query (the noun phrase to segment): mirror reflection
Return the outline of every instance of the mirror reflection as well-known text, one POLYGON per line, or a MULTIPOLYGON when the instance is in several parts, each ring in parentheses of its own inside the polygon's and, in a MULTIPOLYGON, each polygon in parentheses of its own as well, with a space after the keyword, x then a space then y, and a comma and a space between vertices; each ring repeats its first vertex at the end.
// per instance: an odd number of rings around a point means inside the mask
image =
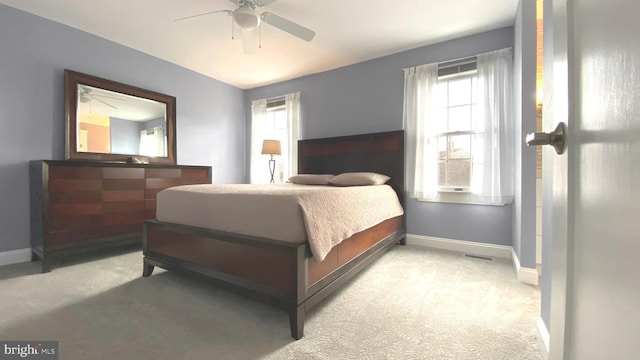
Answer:
POLYGON ((78 83, 77 87, 76 140, 76 151, 87 153, 122 154, 155 157, 167 157, 167 111, 165 103, 112 91, 78 83))

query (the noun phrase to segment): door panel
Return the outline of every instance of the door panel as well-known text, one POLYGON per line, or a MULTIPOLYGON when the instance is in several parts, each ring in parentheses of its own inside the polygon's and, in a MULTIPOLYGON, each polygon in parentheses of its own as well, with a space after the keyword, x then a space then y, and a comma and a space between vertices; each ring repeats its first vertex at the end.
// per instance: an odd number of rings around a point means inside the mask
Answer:
POLYGON ((568 159, 573 153, 573 122, 569 115, 569 88, 567 45, 568 25, 566 0, 545 0, 544 7, 545 34, 552 33, 551 37, 545 37, 544 46, 544 82, 543 129, 551 132, 561 121, 567 124, 567 137, 566 151, 560 156, 549 146, 543 146, 543 233, 544 239, 549 239, 542 244, 551 248, 551 261, 543 259, 543 263, 551 263, 550 310, 549 334, 550 338, 550 359, 563 359, 565 348, 565 335, 569 333, 570 324, 566 320, 570 315, 571 292, 567 283, 569 271, 568 226, 568 159))
MULTIPOLYGON (((637 16, 640 12, 640 2, 633 0, 602 1, 598 0, 554 1, 554 42, 554 57, 562 58, 562 45, 562 20, 566 25, 567 91, 563 93, 559 88, 553 88, 553 121, 563 116, 561 102, 567 104, 570 119, 567 157, 552 156, 545 160, 553 164, 553 267, 551 298, 550 359, 632 359, 638 356, 637 342, 640 337, 640 261, 640 233, 638 229, 640 209, 640 93, 640 43, 637 38, 640 28, 637 16), (566 239, 562 229, 566 221, 566 239)), ((554 71, 554 83, 563 81, 554 71)))

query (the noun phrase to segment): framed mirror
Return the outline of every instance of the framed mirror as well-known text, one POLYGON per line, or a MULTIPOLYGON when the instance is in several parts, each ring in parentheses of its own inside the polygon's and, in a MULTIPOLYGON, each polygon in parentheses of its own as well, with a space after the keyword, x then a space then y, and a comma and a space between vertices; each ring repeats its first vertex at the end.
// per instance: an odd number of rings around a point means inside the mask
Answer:
POLYGON ((175 127, 176 101, 175 97, 80 73, 65 69, 66 159, 117 162, 131 162, 176 164, 176 138, 175 127))

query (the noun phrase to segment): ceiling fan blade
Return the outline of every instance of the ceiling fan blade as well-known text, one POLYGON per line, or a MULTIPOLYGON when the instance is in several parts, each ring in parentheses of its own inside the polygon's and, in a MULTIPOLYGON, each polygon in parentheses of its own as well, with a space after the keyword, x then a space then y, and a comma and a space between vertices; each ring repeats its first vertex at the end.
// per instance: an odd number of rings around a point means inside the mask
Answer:
POLYGON ((257 41, 259 28, 255 27, 253 28, 243 28, 242 31, 243 50, 245 54, 255 54, 257 51, 257 44, 256 46, 257 41))
POLYGON ((213 11, 195 15, 185 17, 174 20, 174 22, 177 22, 194 18, 198 17, 212 14, 217 13, 225 13, 229 16, 233 14, 233 11, 229 10, 216 10, 218 11, 213 11))
POLYGON ((302 39, 306 41, 310 41, 315 37, 315 32, 307 28, 277 15, 267 12, 261 14, 262 20, 271 25, 282 30, 302 39))
POLYGON ((230 1, 238 6, 244 6, 242 5, 253 7, 251 8, 262 7, 267 6, 277 1, 278 0, 230 0, 230 1))
POLYGON ((123 99, 118 97, 106 95, 98 94, 92 93, 94 94, 89 94, 89 96, 95 98, 100 97, 104 99, 108 99, 118 101, 123 101, 123 99))
POLYGON ((278 0, 259 0, 257 1, 256 2, 256 6, 259 7, 264 7, 270 5, 278 0))
POLYGON ((104 104, 114 109, 118 109, 118 108, 110 104, 109 103, 97 98, 94 98, 95 100, 104 104))

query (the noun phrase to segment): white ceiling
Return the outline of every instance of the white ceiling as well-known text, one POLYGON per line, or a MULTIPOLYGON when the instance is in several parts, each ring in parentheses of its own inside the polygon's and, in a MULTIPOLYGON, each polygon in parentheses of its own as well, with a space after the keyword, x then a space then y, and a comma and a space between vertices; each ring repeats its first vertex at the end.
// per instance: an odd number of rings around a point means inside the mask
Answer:
POLYGON ((177 18, 216 10, 235 9, 235 4, 228 0, 0 0, 4 4, 59 22, 168 61, 240 88, 247 89, 324 71, 427 45, 476 33, 513 25, 518 0, 397 0, 391 1, 369 0, 279 0, 261 9, 291 20, 315 31, 317 36, 310 42, 306 42, 267 24, 262 25, 261 48, 253 55, 243 54, 241 35, 237 32, 235 41, 231 39, 231 17, 219 13, 174 23, 177 18))

